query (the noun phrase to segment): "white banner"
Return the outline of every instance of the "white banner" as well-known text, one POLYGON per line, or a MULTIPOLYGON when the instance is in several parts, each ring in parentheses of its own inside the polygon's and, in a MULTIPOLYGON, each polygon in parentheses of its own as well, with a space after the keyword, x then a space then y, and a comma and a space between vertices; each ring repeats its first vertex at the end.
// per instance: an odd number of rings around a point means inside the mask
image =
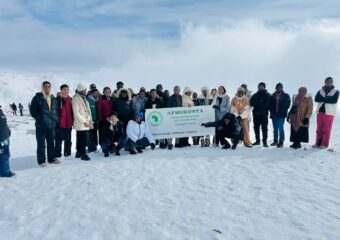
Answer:
POLYGON ((202 123, 211 122, 215 121, 215 110, 210 106, 199 106, 195 107, 184 107, 172 108, 150 109, 146 109, 146 117, 145 117, 147 125, 149 126, 154 138, 157 139, 178 138, 181 137, 198 136, 213 135, 215 134, 214 128, 206 128, 201 126, 202 123))

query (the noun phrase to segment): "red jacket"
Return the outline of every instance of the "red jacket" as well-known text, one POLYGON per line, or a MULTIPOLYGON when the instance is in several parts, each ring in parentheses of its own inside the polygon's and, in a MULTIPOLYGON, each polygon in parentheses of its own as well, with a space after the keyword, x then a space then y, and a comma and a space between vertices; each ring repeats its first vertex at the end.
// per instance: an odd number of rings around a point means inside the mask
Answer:
POLYGON ((104 96, 103 96, 98 100, 97 105, 97 113, 98 121, 101 122, 105 121, 111 114, 112 110, 113 104, 112 100, 110 98, 108 99, 104 96))
POLYGON ((72 128, 73 124, 73 120, 72 103, 72 99, 69 97, 57 97, 58 108, 59 114, 59 118, 58 127, 61 128, 72 128))

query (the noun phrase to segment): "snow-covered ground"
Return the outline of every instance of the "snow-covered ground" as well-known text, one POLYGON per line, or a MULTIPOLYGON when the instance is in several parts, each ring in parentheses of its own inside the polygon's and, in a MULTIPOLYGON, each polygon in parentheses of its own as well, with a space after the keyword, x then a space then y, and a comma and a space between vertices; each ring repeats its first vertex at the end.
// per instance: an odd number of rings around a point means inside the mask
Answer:
MULTIPOLYGON (((23 117, 9 117, 9 123, 12 129, 11 150, 12 154, 11 165, 17 176, 10 179, 0 179, 0 239, 63 239, 67 240, 76 239, 168 240, 201 239, 207 240, 226 239, 239 239, 279 240, 294 239, 337 240, 340 235, 340 144, 340 117, 335 120, 332 138, 332 151, 312 149, 315 127, 310 130, 311 142, 300 150, 293 150, 288 147, 288 141, 284 149, 255 147, 251 149, 241 146, 235 151, 211 147, 207 148, 193 147, 183 149, 146 151, 142 154, 131 156, 126 153, 119 157, 104 158, 100 152, 91 155, 93 161, 87 162, 73 159, 63 160, 60 166, 51 165, 44 169, 37 167, 35 155, 34 121, 27 115, 23 117)), ((287 124, 286 133, 289 133, 287 124)))

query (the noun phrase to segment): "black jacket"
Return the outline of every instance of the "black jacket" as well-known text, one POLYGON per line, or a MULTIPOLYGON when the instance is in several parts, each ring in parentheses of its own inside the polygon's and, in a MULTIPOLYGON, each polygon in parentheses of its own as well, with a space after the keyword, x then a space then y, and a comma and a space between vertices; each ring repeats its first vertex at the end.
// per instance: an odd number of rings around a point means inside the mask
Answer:
POLYGON ((6 117, 3 112, 1 108, 0 110, 0 142, 2 142, 8 139, 9 139, 10 135, 11 135, 11 132, 8 126, 6 117))
POLYGON ((107 120, 105 121, 104 121, 101 129, 103 136, 104 139, 109 141, 112 142, 117 142, 121 139, 120 138, 125 136, 126 135, 123 122, 119 121, 115 124, 113 124, 107 120))
POLYGON ((129 120, 133 119, 134 115, 133 117, 134 113, 132 107, 132 101, 128 100, 128 98, 124 98, 118 97, 114 102, 113 107, 113 111, 116 111, 118 115, 118 118, 125 124, 127 124, 129 120))
POLYGON ((58 108, 56 99, 52 94, 51 99, 51 110, 50 110, 46 100, 44 97, 43 93, 39 92, 33 98, 30 107, 30 113, 32 117, 36 120, 36 122, 35 126, 38 128, 45 128, 50 129, 55 128, 58 122, 58 108))
POLYGON ((262 91, 259 91, 257 92, 251 97, 250 102, 251 107, 253 107, 253 114, 254 116, 259 115, 268 115, 269 111, 270 98, 270 94, 266 90, 262 91))
POLYGON ((286 118, 287 116, 288 110, 290 106, 291 102, 291 98, 290 97, 287 93, 283 92, 279 100, 278 112, 276 112, 276 92, 270 96, 270 106, 269 104, 270 116, 272 118, 286 118))
POLYGON ((145 103, 145 109, 152 109, 154 104, 155 106, 156 104, 156 108, 163 108, 165 107, 164 102, 161 98, 157 97, 154 101, 150 98, 149 97, 145 103))
POLYGON ((227 112, 223 117, 222 119, 215 122, 210 122, 206 123, 206 127, 223 127, 221 128, 223 129, 218 131, 223 131, 223 133, 226 138, 230 138, 236 140, 236 141, 244 139, 243 138, 243 134, 241 122, 240 118, 236 118, 235 115, 229 112, 227 112), (230 121, 228 125, 225 124, 225 120, 229 120, 230 121))
POLYGON ((178 107, 182 107, 182 96, 180 95, 178 96, 179 98, 180 105, 177 104, 176 97, 178 97, 174 94, 172 95, 171 95, 167 102, 167 107, 169 108, 178 107))

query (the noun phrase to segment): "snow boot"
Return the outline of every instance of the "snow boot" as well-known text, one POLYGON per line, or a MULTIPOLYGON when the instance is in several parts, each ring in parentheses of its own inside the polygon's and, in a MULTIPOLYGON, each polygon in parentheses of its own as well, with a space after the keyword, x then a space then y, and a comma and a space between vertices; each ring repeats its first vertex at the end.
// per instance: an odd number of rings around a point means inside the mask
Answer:
POLYGON ((90 161, 91 160, 89 156, 86 154, 82 156, 81 159, 81 160, 86 161, 90 161))

